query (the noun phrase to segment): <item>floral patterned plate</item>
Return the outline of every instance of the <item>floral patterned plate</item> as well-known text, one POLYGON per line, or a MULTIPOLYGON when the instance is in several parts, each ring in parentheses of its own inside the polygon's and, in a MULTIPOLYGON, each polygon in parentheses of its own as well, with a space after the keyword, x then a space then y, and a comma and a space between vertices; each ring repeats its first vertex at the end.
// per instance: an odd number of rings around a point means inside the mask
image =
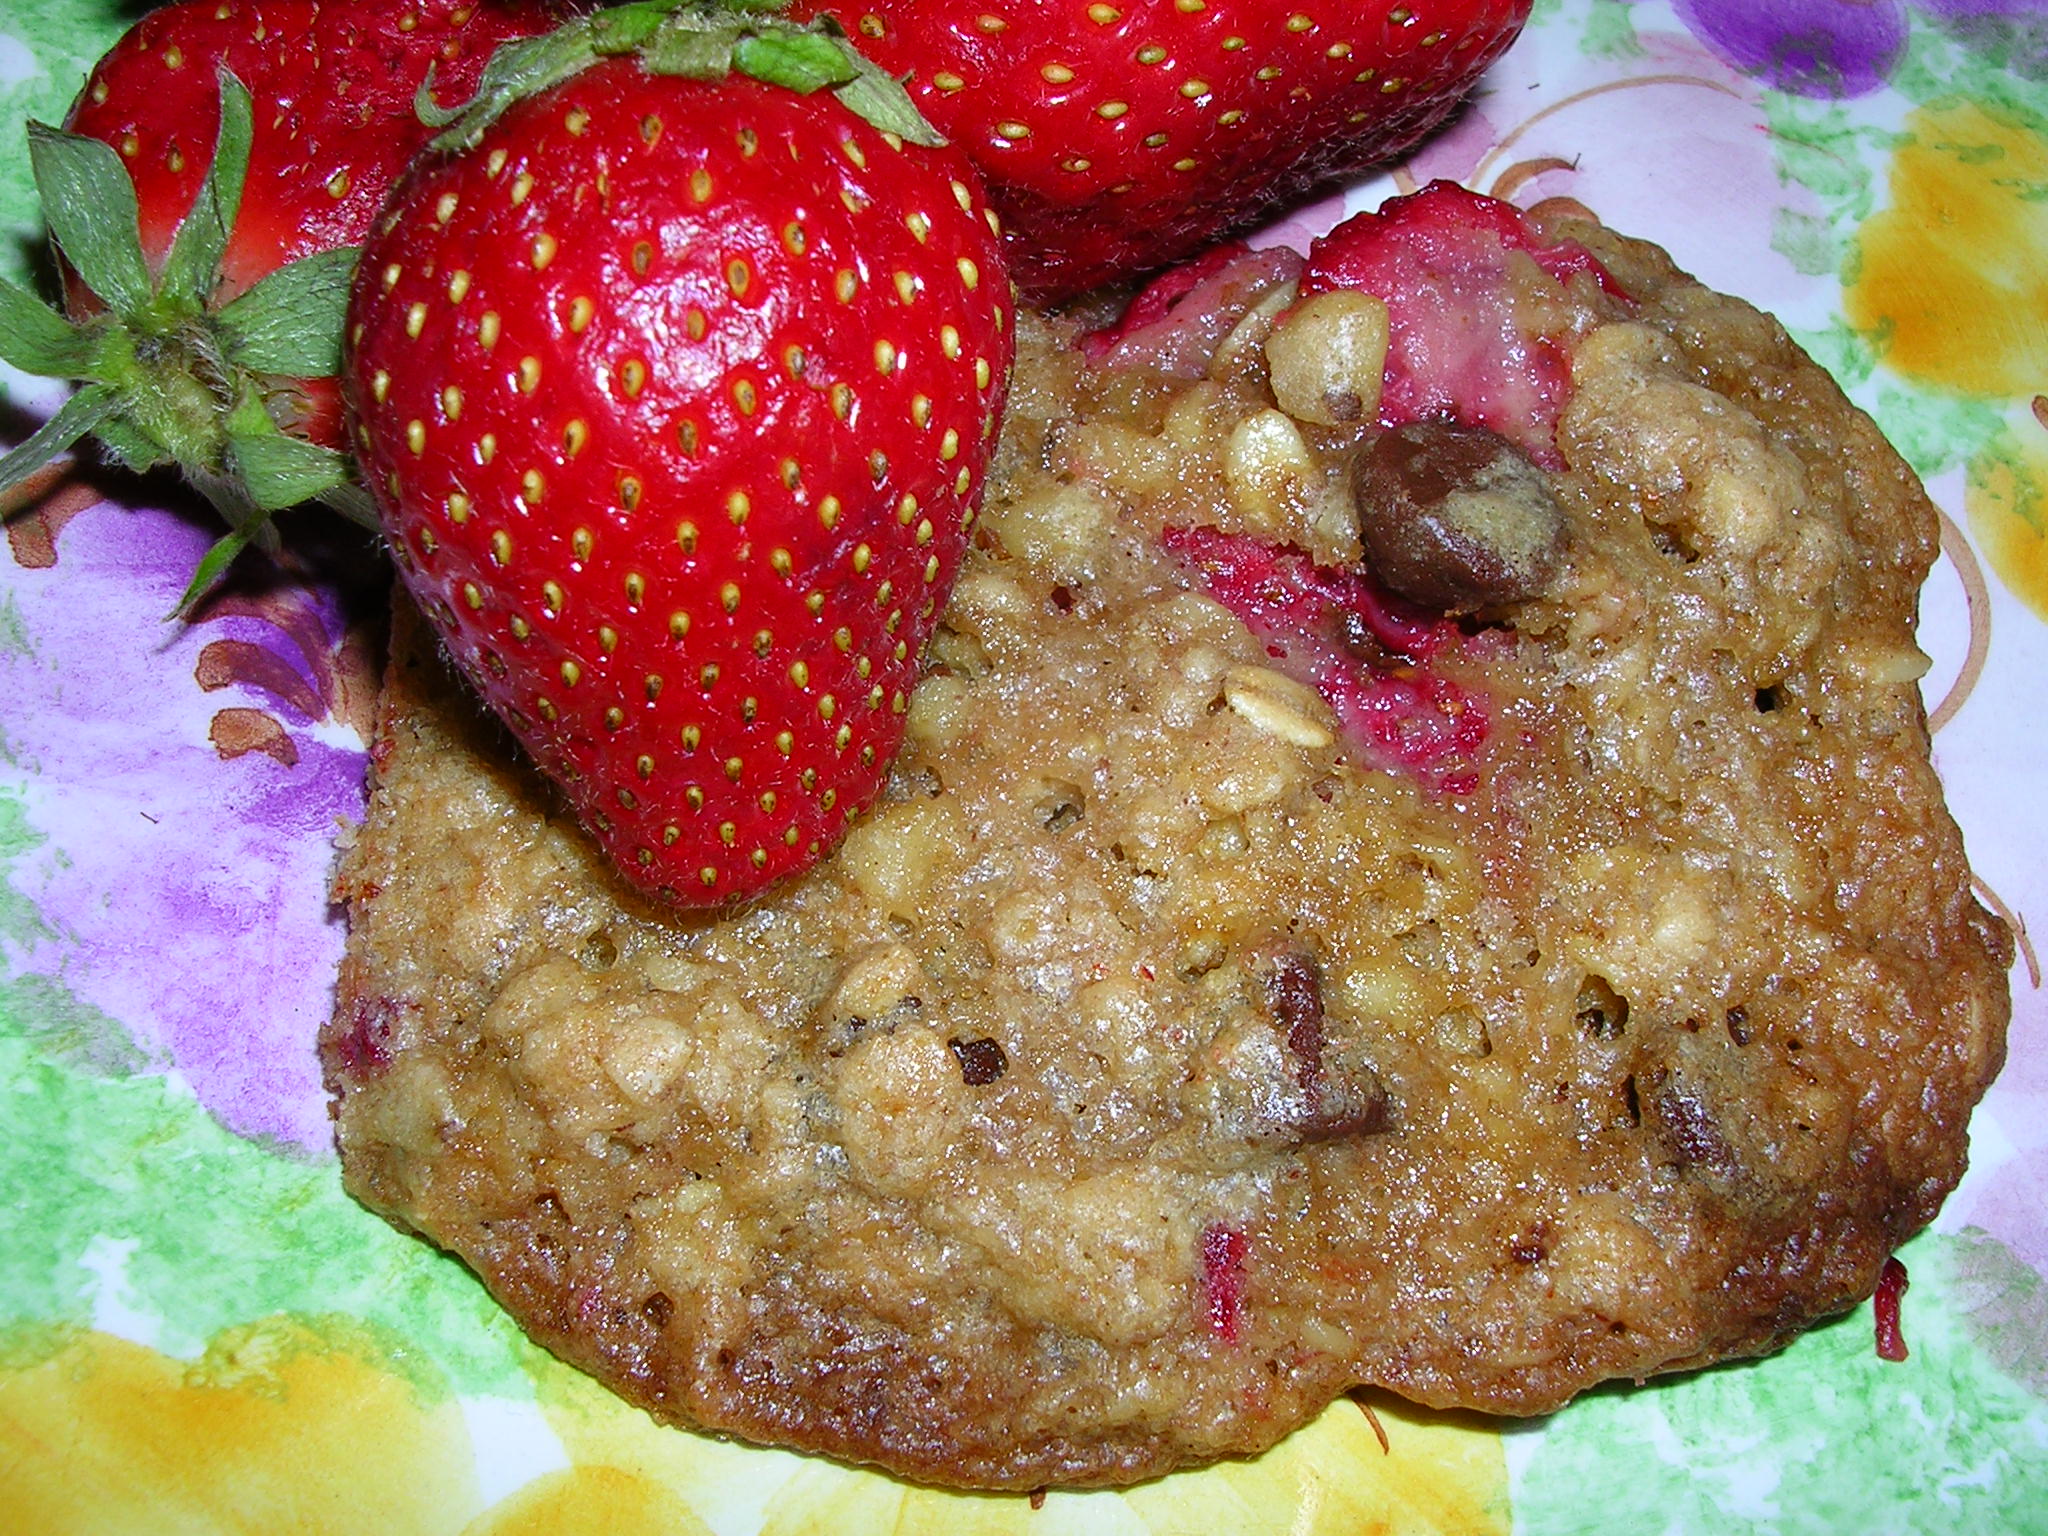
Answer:
MULTIPOLYGON (((396 1234, 341 1194, 312 1045, 331 994, 341 935, 325 891, 335 838, 360 810, 376 566, 341 536, 304 540, 298 568, 245 586, 186 629, 161 622, 209 534, 171 487, 79 472, 43 480, 10 520, 0 574, 0 1176, 9 1215, 0 1254, 0 1531, 380 1532, 380 1536, 787 1536, 815 1532, 1124 1533, 2048 1532, 2048 1019, 2027 920, 2048 908, 2048 795, 2034 740, 2048 658, 2048 13, 2041 0, 1539 0, 1531 27, 1462 117, 1402 167, 1273 231, 1295 241, 1391 191, 1442 175, 1522 201, 1571 196, 1617 228, 1657 240, 1705 281, 1774 309, 1919 467, 1949 519, 1922 626, 1937 758, 1989 900, 2022 934, 2009 1065, 1974 1122, 1975 1166, 1934 1229, 1907 1247, 1906 1361, 1879 1360, 1867 1306, 1766 1361, 1589 1397, 1537 1424, 1419 1413, 1380 1396, 1345 1402, 1265 1456, 1124 1490, 1023 1498, 946 1495, 830 1464, 662 1430, 528 1345, 459 1266, 396 1234)), ((133 13, 115 0, 43 0, 0 17, 0 270, 27 277, 38 252, 20 123, 59 118, 85 69, 133 13)), ((54 398, 6 376, 0 431, 18 438, 54 398)))

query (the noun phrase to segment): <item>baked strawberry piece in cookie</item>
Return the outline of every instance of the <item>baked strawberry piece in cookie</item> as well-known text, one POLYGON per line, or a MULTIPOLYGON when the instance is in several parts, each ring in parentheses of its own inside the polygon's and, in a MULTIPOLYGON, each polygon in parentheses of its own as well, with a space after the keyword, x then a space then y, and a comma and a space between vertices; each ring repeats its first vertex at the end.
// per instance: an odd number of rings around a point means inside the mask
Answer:
POLYGON ((880 800, 833 855, 742 908, 678 918, 637 897, 448 678, 402 614, 368 818, 340 878, 353 929, 327 1054, 348 1181, 366 1202, 461 1254, 536 1337, 664 1418, 969 1486, 1120 1482, 1269 1444, 1356 1383, 1496 1413, 1547 1412, 1587 1387, 1764 1351, 1861 1299, 1962 1172, 1967 1115, 2001 1061, 2009 938, 1980 907, 1929 761, 1912 620, 1936 518, 1897 455, 1772 321, 1583 217, 1432 189, 1337 231, 1307 254, 1227 252, 1155 290, 1107 332, 1028 314, 992 484, 880 800))

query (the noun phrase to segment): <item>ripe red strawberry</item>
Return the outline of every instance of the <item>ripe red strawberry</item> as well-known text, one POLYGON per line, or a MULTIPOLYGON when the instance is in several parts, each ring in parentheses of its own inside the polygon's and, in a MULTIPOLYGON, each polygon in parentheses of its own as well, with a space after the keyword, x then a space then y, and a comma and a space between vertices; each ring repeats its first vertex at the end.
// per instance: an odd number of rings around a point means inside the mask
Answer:
POLYGON ((1526 22, 1531 0, 983 0, 964 6, 931 0, 795 0, 794 15, 834 14, 881 67, 904 76, 921 111, 981 167, 1005 226, 1020 291, 1047 301, 1167 264, 1298 200, 1315 185, 1400 155, 1441 122, 1526 22))
POLYGON ((31 153, 50 226, 67 264, 68 327, 18 288, 0 292, 0 355, 28 371, 81 380, 85 387, 31 449, 0 462, 0 482, 12 483, 88 432, 134 468, 175 462, 220 505, 235 532, 207 565, 216 570, 248 538, 268 535, 267 512, 344 485, 336 372, 348 270, 392 180, 431 132, 416 115, 415 96, 432 70, 441 100, 464 100, 499 43, 545 31, 553 20, 546 0, 183 0, 147 14, 93 68, 62 133, 31 124, 31 153))
MULTIPOLYGON (((632 56, 608 58, 512 104, 456 152, 425 157, 400 184, 363 259, 352 301, 344 382, 360 457, 406 580, 456 659, 633 883, 683 906, 731 902, 817 859, 879 790, 901 737, 905 699, 959 562, 1007 388, 1009 282, 974 172, 954 151, 920 147, 861 118, 831 92, 805 94, 750 78, 677 79, 632 56)), ((735 62, 781 74, 776 45, 846 57, 842 42, 761 22, 764 36, 728 16, 735 62)), ((649 44, 648 59, 703 53, 703 17, 676 16, 649 44)), ((646 20, 638 9, 592 16, 587 32, 646 20)))

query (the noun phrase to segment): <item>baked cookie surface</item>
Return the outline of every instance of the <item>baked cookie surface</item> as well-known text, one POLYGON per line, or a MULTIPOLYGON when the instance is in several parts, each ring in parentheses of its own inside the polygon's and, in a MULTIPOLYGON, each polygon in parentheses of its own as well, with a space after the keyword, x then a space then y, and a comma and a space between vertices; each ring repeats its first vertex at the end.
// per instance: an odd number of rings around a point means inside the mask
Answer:
POLYGON ((1027 316, 1002 458, 885 798, 823 866, 742 912, 680 919, 634 898, 440 667, 415 619, 400 613, 368 816, 339 878, 353 930, 325 1050, 348 1184, 367 1204, 463 1256, 533 1336, 663 1418, 973 1486, 1121 1481, 1267 1445, 1353 1384, 1494 1412, 1542 1413, 1588 1386, 1764 1351, 1868 1294, 1889 1251, 1929 1220, 1963 1169, 1967 1117, 2002 1060, 2009 939, 1980 907, 1929 761, 1911 625, 1937 522, 1910 471, 1772 320, 1688 280, 1652 248, 1547 208, 1490 256, 1488 285, 1425 274, 1412 291, 1502 345, 1492 372, 1396 314, 1386 407, 1423 425, 1384 431, 1330 363, 1303 388, 1274 320, 1329 267, 1249 257, 1107 335, 1027 316))

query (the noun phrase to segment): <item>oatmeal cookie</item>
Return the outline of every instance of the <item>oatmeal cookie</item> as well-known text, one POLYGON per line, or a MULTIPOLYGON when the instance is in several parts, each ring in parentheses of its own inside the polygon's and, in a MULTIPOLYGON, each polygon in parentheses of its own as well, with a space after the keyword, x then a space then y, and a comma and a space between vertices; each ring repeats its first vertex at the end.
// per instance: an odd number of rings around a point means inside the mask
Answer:
POLYGON ((1495 1413, 1543 1413, 1590 1385, 1762 1352, 1869 1294, 1888 1253, 1929 1220, 1964 1168, 1966 1119, 2001 1061, 2010 939, 1980 907, 1930 763, 1912 624, 1937 520, 1911 472, 1776 323, 1567 209, 1516 210, 1437 188, 1296 256, 1230 252, 1148 294, 1112 329, 1028 316, 1000 466, 884 799, 823 866, 738 912, 676 917, 636 898, 443 670, 415 620, 400 612, 366 820, 339 877, 353 926, 326 1052, 347 1184, 368 1205, 462 1255, 534 1337, 664 1419, 976 1487, 1119 1482, 1267 1445, 1355 1384, 1495 1413))

